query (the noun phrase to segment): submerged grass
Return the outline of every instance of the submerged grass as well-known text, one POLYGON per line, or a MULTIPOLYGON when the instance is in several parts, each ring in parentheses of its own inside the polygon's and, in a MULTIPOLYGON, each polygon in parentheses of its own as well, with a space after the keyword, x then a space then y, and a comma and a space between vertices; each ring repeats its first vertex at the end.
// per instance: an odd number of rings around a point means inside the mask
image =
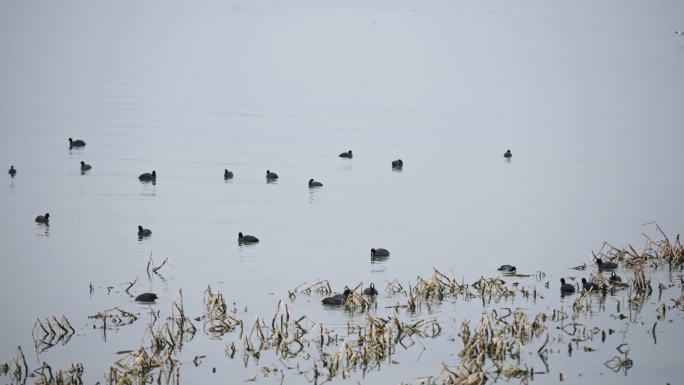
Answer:
MULTIPOLYGON (((477 323, 464 318, 454 332, 459 338, 445 342, 454 345, 455 356, 447 356, 436 369, 438 373, 415 379, 414 384, 474 385, 500 380, 528 383, 537 375, 551 373, 549 358, 559 351, 591 353, 596 351, 596 341, 603 342, 616 331, 586 324, 596 312, 606 312, 606 296, 622 291, 625 302, 618 300, 611 318, 633 322, 653 297, 652 272, 664 266, 669 270, 669 283, 655 286, 658 290, 657 320, 664 320, 670 310, 684 311, 683 251, 678 235, 672 243, 656 224, 661 240, 647 239, 645 248, 639 253, 631 245, 620 250, 607 243, 592 256, 623 264, 629 280, 608 282, 601 272, 590 274, 589 280, 602 288, 597 291, 578 291, 568 310, 564 307, 539 312, 506 306, 518 296, 536 301, 543 296, 534 284, 529 286, 503 279, 529 278, 533 275, 485 276, 469 284, 434 268, 430 275, 403 284, 395 279, 387 282, 382 298, 397 301, 396 305, 383 307, 390 313, 382 316, 377 311, 377 299, 361 295, 362 283, 353 288, 341 308, 354 317, 344 330, 328 327, 304 314, 294 314, 290 304, 278 299, 272 317, 256 316, 253 322, 246 323, 239 316, 235 305, 229 308, 222 293, 208 286, 202 297, 204 313, 194 318, 185 315, 183 291, 171 305, 169 316, 162 320, 157 312, 152 311, 140 346, 118 353, 124 355, 115 360, 105 375, 105 383, 112 385, 153 383, 180 384, 181 353, 186 344, 191 343, 198 331, 194 322, 202 322, 201 331, 212 340, 221 340, 225 345, 225 354, 230 360, 241 354, 245 368, 253 367, 257 370, 248 380, 257 380, 257 371, 263 377, 284 380, 285 376, 302 376, 314 383, 324 383, 338 378, 349 379, 353 374, 379 370, 402 350, 424 345, 420 340, 443 338, 445 329, 453 326, 429 314, 431 309, 446 301, 482 302, 483 313, 477 323), (678 285, 681 295, 662 302, 662 291, 678 285), (539 358, 542 368, 534 368, 529 360, 530 354, 539 358)), ((12 383, 25 383, 29 377, 41 384, 82 384, 83 365, 76 362, 66 369, 54 371, 46 362, 36 369, 30 369, 20 346, 16 356, 7 363, 0 365, 0 373, 12 383)), ((69 341, 75 333, 72 323, 64 316, 36 320, 32 332, 37 352, 41 352, 69 341)), ((107 330, 117 330, 138 320, 140 315, 115 307, 90 316, 105 339, 107 330)), ((328 280, 319 280, 312 283, 302 283, 286 293, 290 302, 294 304, 299 296, 327 296, 333 292, 328 280)), ((618 354, 603 364, 613 371, 625 372, 634 366, 627 341, 616 347, 618 354)), ((547 289, 551 289, 545 273, 537 272, 533 277, 547 289)), ((150 259, 146 271, 150 276, 169 263, 167 258, 155 269, 150 259)), ((194 355, 193 364, 199 367, 206 355, 194 355)), ((656 340, 657 321, 647 330, 656 340)), ((137 281, 137 277, 124 291, 129 291, 137 281)), ((92 296, 95 286, 91 284, 88 290, 92 296)), ((566 374, 558 373, 561 381, 566 374)))

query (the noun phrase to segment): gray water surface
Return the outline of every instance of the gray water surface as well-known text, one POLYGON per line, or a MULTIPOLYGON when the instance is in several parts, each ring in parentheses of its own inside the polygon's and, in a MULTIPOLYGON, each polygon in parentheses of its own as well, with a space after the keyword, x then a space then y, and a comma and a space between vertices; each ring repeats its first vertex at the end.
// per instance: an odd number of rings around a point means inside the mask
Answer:
MULTIPOLYGON (((10 359, 21 344, 36 368, 44 360, 62 369, 71 362, 84 362, 88 383, 101 382, 117 351, 139 347, 149 310, 122 291, 138 277, 131 294, 153 291, 161 296, 154 308, 166 313, 182 288, 188 314, 202 314, 202 291, 210 284, 243 310, 245 320, 270 316, 277 301, 300 282, 328 279, 335 290, 373 281, 381 290, 392 278, 406 283, 437 268, 467 282, 496 274, 496 266, 512 262, 524 273, 545 272, 551 285, 540 304, 519 299, 509 304, 534 311, 570 305, 556 295, 558 277, 578 274, 568 268, 587 262, 605 240, 616 246, 641 245, 652 220, 673 235, 683 230, 684 150, 684 38, 672 32, 684 29, 684 3, 677 1, 387 1, 115 1, 7 1, 0 4, 0 164, 18 168, 17 177, 6 176, 0 195, 4 213, 0 218, 1 267, 0 272, 0 363, 10 359), (79 331, 72 341, 36 356, 30 332, 36 319, 65 314, 79 331), (114 305, 141 313, 143 320, 103 337, 86 317, 114 305), (157 264, 167 257, 171 264, 149 280, 144 270, 151 255, 157 264), (386 247, 393 253, 385 262, 371 263, 369 253, 372 247, 386 247), (262 239, 253 248, 237 245, 239 231, 262 239), (137 175, 157 170, 156 185, 139 183, 137 175), (85 139, 86 148, 69 150, 67 137, 85 139), (35 224, 34 216, 50 212, 50 226, 35 224), (137 225, 153 230, 151 238, 137 239, 137 225), (279 173, 278 182, 266 184, 266 169, 279 173), (403 171, 391 171, 391 160, 404 159, 403 171), (323 182, 323 188, 308 189, 310 177, 323 182), (349 161, 336 155, 351 148, 355 156, 349 161), (236 174, 230 182, 222 179, 225 167, 236 174), (81 176, 79 161, 94 167, 81 176), (501 155, 510 147, 514 156, 509 163, 501 155)), ((658 344, 642 330, 616 338, 598 354, 555 360, 551 375, 535 377, 535 383, 555 383, 561 370, 572 384, 591 378, 614 383, 675 382, 684 375, 679 358, 682 312, 675 311, 658 344), (602 365, 622 339, 644 349, 633 349, 635 365, 627 377, 611 373, 602 365)), ((183 356, 181 383, 241 382, 259 369, 224 357, 225 342, 197 336, 183 356), (208 356, 197 369, 190 361, 200 353, 208 356)), ((437 340, 425 342, 427 351, 409 350, 381 371, 352 378, 365 383, 396 383, 439 372, 439 362, 456 362, 455 347, 437 340)), ((336 328, 364 317, 320 307, 320 297, 299 297, 291 305, 294 311, 336 328)), ((454 338, 463 319, 478 320, 483 306, 476 302, 446 304, 433 311, 454 338)), ((601 313, 596 322, 624 330, 623 323, 601 313)), ((387 314, 397 298, 381 297, 378 313, 387 314)), ((301 383, 301 377, 286 377, 286 383, 301 383)), ((653 309, 639 321, 650 324, 653 309)), ((544 286, 532 278, 524 284, 544 286)))

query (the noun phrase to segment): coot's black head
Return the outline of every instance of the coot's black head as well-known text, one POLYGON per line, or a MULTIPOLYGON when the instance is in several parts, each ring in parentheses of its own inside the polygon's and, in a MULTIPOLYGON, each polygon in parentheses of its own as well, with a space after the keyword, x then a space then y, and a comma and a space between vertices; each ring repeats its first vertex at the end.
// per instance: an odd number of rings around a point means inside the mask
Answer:
POLYGON ((80 162, 81 166, 85 165, 84 161, 82 161, 80 162))
POLYGON ((371 255, 375 256, 376 251, 373 247, 371 250, 371 255))
POLYGON ((371 289, 375 289, 374 283, 370 283, 370 287, 371 289))
POLYGON ((585 285, 587 284, 587 282, 586 278, 583 277, 581 280, 582 284, 585 285))
POLYGON ((345 286, 345 290, 344 290, 343 294, 345 298, 349 296, 351 293, 351 289, 350 291, 349 287, 345 286))
POLYGON ((565 285, 566 284, 565 279, 566 278, 561 278, 560 281, 562 285, 565 285))
POLYGON ((154 169, 152 172, 152 176, 155 177, 156 177, 156 172, 154 169))
POLYGON ((74 141, 73 140, 70 136, 68 139, 70 143, 74 141))
POLYGON ((309 184, 310 184, 315 180, 313 178, 309 180, 309 184))
POLYGON ((603 263, 602 259, 600 258, 598 258, 597 257, 596 262, 598 265, 602 265, 603 263))
POLYGON ((140 224, 138 227, 138 231, 143 231, 143 228, 140 224))
POLYGON ((241 232, 239 232, 239 238, 243 238, 243 233, 241 232))

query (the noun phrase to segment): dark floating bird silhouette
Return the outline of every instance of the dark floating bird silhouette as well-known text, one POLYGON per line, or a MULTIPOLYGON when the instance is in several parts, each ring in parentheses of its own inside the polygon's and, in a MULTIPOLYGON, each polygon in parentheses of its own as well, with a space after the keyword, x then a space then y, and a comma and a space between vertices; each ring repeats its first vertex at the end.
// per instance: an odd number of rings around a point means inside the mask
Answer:
POLYGON ((395 169, 399 170, 403 168, 403 162, 401 159, 397 159, 397 160, 392 161, 392 168, 395 169))
POLYGON ((617 263, 610 261, 603 262, 601 258, 596 258, 596 262, 598 267, 600 271, 617 269, 618 266, 617 263))
POLYGON ((515 273, 516 271, 517 270, 515 266, 507 264, 503 265, 502 265, 498 268, 498 272, 499 271, 510 273, 515 273))
POLYGON ((82 172, 90 170, 92 167, 91 165, 87 164, 83 161, 81 161, 80 164, 80 169, 82 172))
POLYGON ((575 286, 571 284, 567 283, 566 284, 565 278, 561 278, 560 280, 561 284, 560 288, 561 294, 571 294, 575 292, 575 286))
POLYGON ((35 222, 43 224, 48 224, 49 222, 49 217, 50 217, 49 213, 44 214, 46 215, 39 215, 35 218, 35 222))
POLYGON ((70 148, 76 148, 83 147, 87 144, 82 140, 78 139, 74 140, 72 138, 68 138, 70 144, 70 148))
POLYGON ((241 244, 252 244, 260 242, 258 241, 260 240, 256 237, 251 235, 245 235, 244 236, 242 232, 239 232, 238 237, 238 243, 241 244))
POLYGON ((344 152, 338 155, 340 156, 338 157, 345 158, 351 159, 353 157, 352 152, 352 150, 347 151, 349 152, 344 152))
POLYGON ((157 177, 155 169, 154 171, 153 169, 152 173, 144 173, 139 176, 138 179, 143 182, 156 182, 156 177, 157 177))
POLYGON ((233 172, 226 169, 224 171, 224 178, 225 180, 232 179, 234 175, 233 172))
POLYGON ((266 171, 266 176, 267 180, 274 180, 278 179, 278 175, 276 173, 272 172, 269 170, 266 171))
POLYGON ((310 187, 321 187, 324 185, 321 182, 317 181, 316 182, 313 178, 309 180, 308 185, 310 187))
POLYGON ((156 294, 152 293, 142 293, 135 298, 135 301, 140 302, 155 302, 155 301, 158 297, 156 294))
POLYGON ((583 277, 581 281, 582 283, 582 287, 584 291, 592 291, 596 292, 600 289, 599 285, 593 282, 589 282, 583 277))
POLYGON ((509 149, 504 153, 504 157, 507 158, 509 158, 509 160, 512 156, 511 150, 509 149))
POLYGON ((612 273, 611 271, 611 275, 609 278, 608 282, 613 285, 620 284, 622 283, 622 278, 619 276, 613 271, 612 273))
POLYGON ((387 249, 381 248, 372 248, 370 252, 372 257, 387 257, 391 254, 390 253, 387 249))
POLYGON ((14 165, 11 165, 10 169, 8 170, 8 174, 12 177, 14 177, 16 175, 17 171, 18 170, 16 170, 14 165))
POLYGON ((370 285, 369 287, 364 289, 363 294, 369 296, 374 296, 378 295, 378 292, 375 287, 374 283, 370 283, 370 285))
POLYGON ((149 229, 146 229, 139 225, 138 228, 138 236, 141 237, 147 237, 151 235, 152 233, 153 232, 149 229))
POLYGON ((323 304, 328 305, 338 306, 344 304, 347 299, 351 293, 351 291, 346 285, 343 293, 324 298, 322 301, 323 304))

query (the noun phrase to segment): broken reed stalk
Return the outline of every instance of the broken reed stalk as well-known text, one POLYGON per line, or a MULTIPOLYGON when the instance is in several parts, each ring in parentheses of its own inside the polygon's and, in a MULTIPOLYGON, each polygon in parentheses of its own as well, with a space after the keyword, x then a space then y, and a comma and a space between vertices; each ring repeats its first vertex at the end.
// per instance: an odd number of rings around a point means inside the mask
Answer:
POLYGON ((43 320, 37 319, 32 330, 32 335, 35 347, 38 352, 43 352, 61 342, 62 345, 66 345, 70 341, 71 337, 75 334, 75 330, 64 314, 60 320, 53 316, 43 320))
POLYGON ((166 258, 165 258, 163 262, 158 266, 152 269, 153 273, 157 274, 160 269, 165 265, 166 265, 168 261, 168 257, 166 258))
MULTIPOLYGON (((301 293, 309 295, 313 292, 318 294, 325 295, 332 293, 332 289, 328 280, 320 280, 308 286, 301 290, 301 293)), ((307 282, 302 282, 293 289, 290 293, 296 294, 302 286, 307 285, 307 282)))
POLYGON ((107 331, 108 327, 108 321, 114 327, 110 329, 117 329, 120 327, 132 324, 134 322, 138 319, 138 316, 132 313, 122 309, 118 307, 113 307, 115 308, 106 309, 87 317, 90 319, 102 320, 102 329, 107 331))
POLYGON ((139 277, 136 277, 134 281, 130 282, 128 282, 129 284, 125 290, 124 291, 128 294, 132 296, 129 291, 132 287, 136 284, 139 277))

